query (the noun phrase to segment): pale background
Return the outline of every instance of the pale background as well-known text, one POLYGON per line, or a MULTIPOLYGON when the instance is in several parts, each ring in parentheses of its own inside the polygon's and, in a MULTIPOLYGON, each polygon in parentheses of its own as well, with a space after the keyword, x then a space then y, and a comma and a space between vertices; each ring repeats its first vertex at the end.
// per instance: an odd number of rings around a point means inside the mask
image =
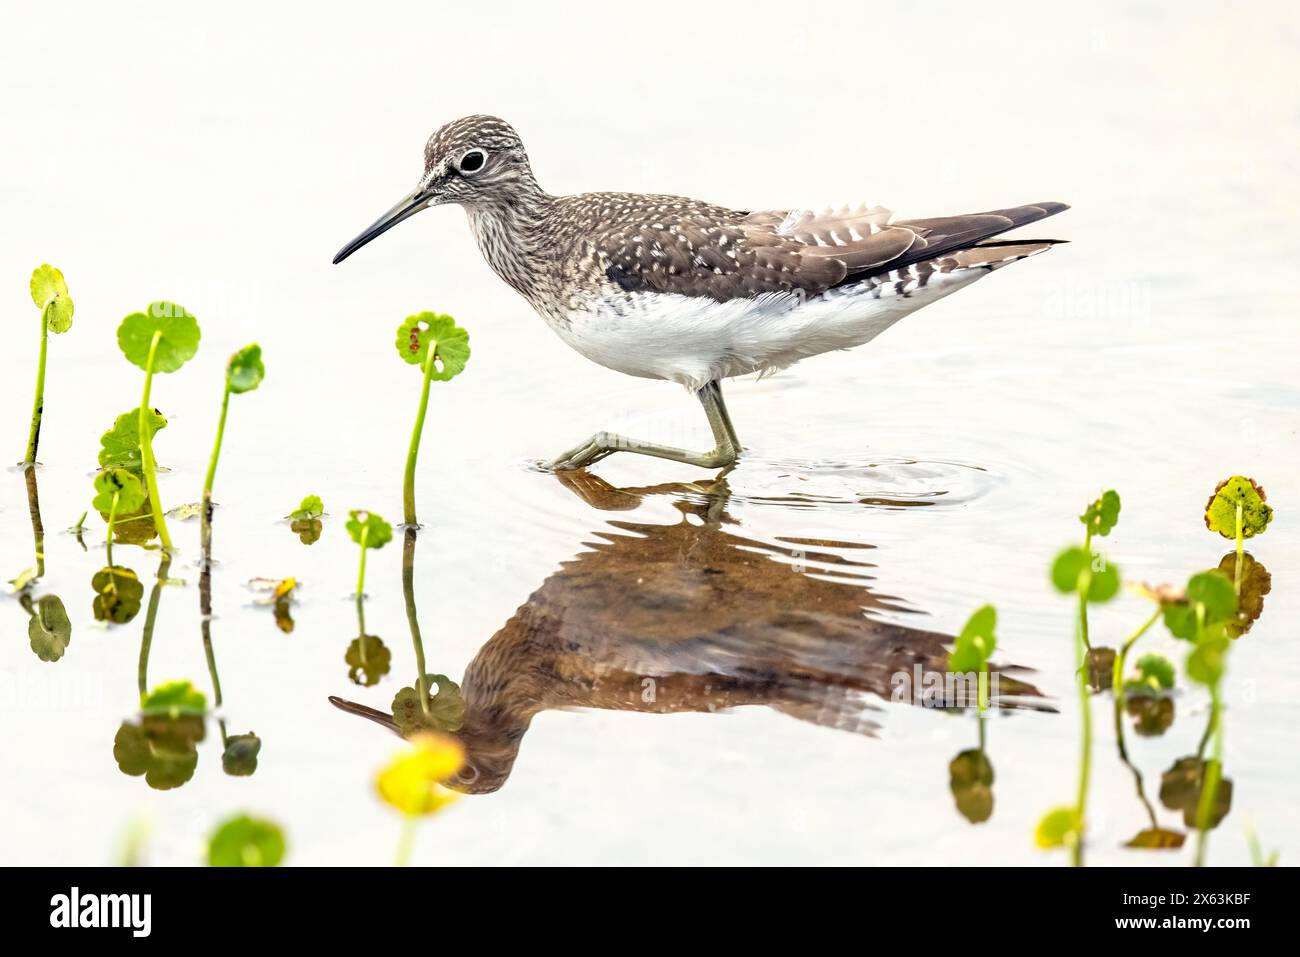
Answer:
MULTIPOLYGON (((954 507, 904 510, 737 508, 748 536, 830 536, 878 545, 878 585, 931 615, 926 626, 952 630, 983 600, 999 604, 1006 658, 1033 666, 1064 711, 994 728, 997 814, 979 829, 956 818, 946 786, 946 762, 970 734, 941 716, 892 709, 878 741, 808 727, 770 711, 678 717, 551 713, 536 720, 508 786, 423 826, 415 859, 444 864, 530 862, 1060 863, 1029 840, 1041 811, 1072 796, 1077 727, 1069 678, 1069 611, 1043 580, 1049 556, 1077 536, 1080 504, 1112 484, 1126 497, 1113 557, 1134 576, 1173 581, 1216 561, 1223 548, 1198 523, 1213 483, 1234 471, 1260 476, 1279 515, 1258 548, 1276 583, 1262 623, 1234 659, 1227 735, 1235 812, 1212 840, 1215 861, 1244 862, 1243 815, 1291 861, 1300 850, 1295 763, 1297 505, 1296 156, 1300 154, 1300 16, 1292 3, 1012 3, 458 4, 376 3, 28 4, 8 11, 0 44, 0 408, 0 458, 17 461, 26 435, 37 327, 26 278, 40 261, 63 268, 78 308, 73 331, 51 342, 42 480, 51 572, 74 618, 74 644, 57 666, 31 656, 18 603, 0 599, 1 859, 7 863, 109 862, 130 820, 152 821, 151 860, 194 862, 212 821, 244 808, 284 822, 296 864, 387 862, 399 827, 368 783, 397 741, 329 709, 324 695, 342 692, 382 707, 396 685, 358 693, 344 679, 354 555, 337 519, 310 553, 273 521, 314 490, 337 518, 351 506, 400 514, 399 475, 419 382, 392 357, 392 329, 409 311, 449 311, 473 332, 474 359, 464 378, 435 392, 422 462, 421 499, 437 516, 421 545, 421 604, 433 664, 453 675, 544 578, 607 519, 522 465, 608 426, 702 447, 705 423, 675 386, 621 378, 570 353, 480 259, 459 210, 427 211, 335 268, 331 254, 415 184, 428 133, 463 113, 493 112, 517 125, 544 188, 669 191, 748 208, 869 201, 920 217, 1060 199, 1075 207, 1040 230, 1073 243, 999 274, 903 323, 863 351, 812 360, 775 379, 729 389, 740 437, 767 460, 909 458, 953 464, 954 507), (224 778, 211 740, 186 788, 159 794, 117 772, 110 754, 115 724, 132 709, 139 623, 109 632, 91 623, 88 578, 100 557, 57 534, 87 506, 98 435, 136 400, 140 374, 115 352, 119 319, 158 297, 181 301, 203 322, 204 346, 192 366, 154 386, 173 423, 159 444, 169 505, 194 499, 210 442, 224 356, 251 339, 264 345, 269 373, 263 389, 235 401, 222 464, 218 641, 231 720, 264 735, 262 766, 252 780, 224 778), (307 582, 296 634, 282 637, 242 587, 252 576, 289 574, 307 582)), ((1100 862, 1167 863, 1116 849, 1143 822, 1100 710, 1094 832, 1100 862)), ((150 675, 205 681, 193 582, 165 593, 150 675)), ((372 558, 370 621, 410 672, 394 547, 372 558)), ((20 476, 9 474, 0 501, 0 555, 6 579, 24 567, 31 545, 20 476)), ((1150 782, 1198 735, 1204 702, 1193 695, 1170 738, 1134 745, 1150 782)), ((623 484, 696 476, 660 463, 610 461, 597 470, 623 484)), ((1116 641, 1144 612, 1127 598, 1093 625, 1116 641)), ((750 491, 784 491, 780 471, 759 463, 735 478, 750 491)), ((144 578, 154 559, 127 550, 144 578)))

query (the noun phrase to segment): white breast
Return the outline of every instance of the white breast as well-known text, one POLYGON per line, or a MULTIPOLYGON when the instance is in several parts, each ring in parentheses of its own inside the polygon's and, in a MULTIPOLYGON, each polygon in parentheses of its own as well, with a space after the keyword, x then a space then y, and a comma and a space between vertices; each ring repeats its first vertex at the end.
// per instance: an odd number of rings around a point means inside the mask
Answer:
POLYGON ((711 380, 785 368, 806 357, 865 344, 906 315, 986 275, 986 269, 969 269, 931 276, 923 288, 910 282, 901 294, 894 282, 867 281, 808 298, 793 292, 718 303, 710 299, 650 292, 633 294, 629 300, 595 300, 567 314, 567 323, 551 324, 566 343, 593 362, 629 375, 670 380, 696 391, 711 380))

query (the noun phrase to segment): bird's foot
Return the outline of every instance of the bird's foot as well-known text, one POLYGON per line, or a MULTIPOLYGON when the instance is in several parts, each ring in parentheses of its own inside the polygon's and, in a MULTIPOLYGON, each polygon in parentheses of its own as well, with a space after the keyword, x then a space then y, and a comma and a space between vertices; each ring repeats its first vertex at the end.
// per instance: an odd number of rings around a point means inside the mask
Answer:
POLYGON ((629 452, 667 459, 708 469, 726 468, 736 462, 737 450, 729 446, 715 449, 706 453, 694 453, 683 449, 646 442, 613 433, 601 432, 545 464, 544 468, 551 472, 567 471, 586 467, 617 452, 629 452))

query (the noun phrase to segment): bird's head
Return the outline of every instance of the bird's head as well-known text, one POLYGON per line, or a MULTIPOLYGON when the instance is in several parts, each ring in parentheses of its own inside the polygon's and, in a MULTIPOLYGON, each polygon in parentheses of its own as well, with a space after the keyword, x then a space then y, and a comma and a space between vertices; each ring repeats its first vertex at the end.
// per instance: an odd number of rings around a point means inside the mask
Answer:
MULTIPOLYGON (((461 744, 465 752, 465 763, 454 776, 444 782, 450 789, 470 794, 485 794, 497 791, 510 776, 524 735, 531 721, 531 714, 516 714, 505 708, 488 708, 481 712, 472 706, 467 709, 464 724, 458 730, 443 733, 461 744)), ((392 714, 335 696, 330 696, 329 701, 340 710, 366 719, 401 737, 402 733, 392 714)))
POLYGON ((342 249, 332 261, 338 263, 381 234, 424 208, 451 203, 473 208, 507 205, 538 191, 521 139, 509 124, 498 118, 486 115, 470 115, 444 125, 429 138, 424 151, 424 171, 416 188, 342 249))

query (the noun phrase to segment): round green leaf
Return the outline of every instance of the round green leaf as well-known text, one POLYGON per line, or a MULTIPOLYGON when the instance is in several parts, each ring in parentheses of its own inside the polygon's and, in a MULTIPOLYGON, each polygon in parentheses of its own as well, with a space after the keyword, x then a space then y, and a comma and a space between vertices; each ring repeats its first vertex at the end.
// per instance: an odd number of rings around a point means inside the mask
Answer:
POLYGON ((56 595, 44 595, 35 601, 35 608, 28 625, 29 641, 32 650, 40 660, 48 662, 58 661, 62 658, 70 642, 72 626, 62 601, 56 595))
POLYGON ((142 723, 123 722, 114 739, 113 754, 121 772, 130 776, 144 776, 149 787, 158 790, 166 790, 181 786, 193 777, 198 759, 196 744, 205 736, 202 718, 189 717, 175 720, 163 718, 150 719, 142 723))
POLYGON ((63 333, 71 327, 74 309, 64 277, 59 270, 47 264, 43 264, 33 271, 30 282, 30 290, 34 303, 45 312, 50 331, 57 333, 63 333))
POLYGON ((1113 490, 1107 490, 1100 498, 1091 503, 1080 517, 1080 521, 1084 523, 1093 535, 1106 537, 1117 523, 1121 505, 1118 493, 1113 490))
POLYGON ((256 389, 264 378, 265 372, 260 345, 250 344, 232 355, 228 361, 226 373, 228 389, 233 393, 240 394, 256 389))
MULTIPOLYGON (((101 468, 117 467, 138 470, 142 467, 138 425, 139 419, 138 408, 121 414, 116 419, 112 429, 102 435, 98 461, 101 468)), ((146 427, 150 439, 167 424, 167 420, 155 408, 146 413, 146 427)))
POLYGON ((106 566, 93 576, 91 585, 96 594, 91 607, 96 620, 124 624, 132 620, 140 610, 145 589, 132 569, 120 566, 106 566))
POLYGON ((1230 641, 1226 636, 1212 636, 1198 641, 1187 659, 1186 668, 1188 677, 1201 684, 1212 687, 1218 684, 1224 674, 1226 657, 1230 641))
POLYGON ((272 822, 240 814, 224 822, 210 837, 208 848, 208 865, 215 867, 272 867, 280 865, 286 850, 286 842, 282 829, 272 822))
POLYGON ((992 765, 983 751, 972 749, 960 753, 949 763, 950 789, 959 812, 971 823, 981 823, 991 818, 994 802, 992 788, 994 776, 992 765))
POLYGON ((64 278, 60 270, 48 264, 42 264, 33 271, 30 281, 30 290, 35 305, 39 308, 43 308, 50 300, 61 296, 65 297, 70 294, 64 278))
POLYGON ((1172 636, 1189 641, 1198 641, 1211 634, 1227 633, 1227 625, 1236 623, 1236 593, 1229 578, 1222 571, 1214 570, 1193 575, 1187 582, 1186 596, 1179 600, 1165 603, 1165 624, 1172 636))
POLYGON ((1250 538, 1263 532, 1272 519, 1272 509, 1266 502, 1265 490, 1252 479, 1244 476, 1234 476, 1218 485, 1207 503, 1205 517, 1207 528, 1235 541, 1237 506, 1242 506, 1243 538, 1250 538))
POLYGON ((127 515, 137 510, 144 504, 145 496, 144 487, 136 475, 124 468, 109 468, 98 473, 94 480, 95 496, 91 505, 99 512, 115 512, 117 516, 127 515), (118 498, 115 510, 113 506, 114 495, 118 498))
POLYGON ((351 681, 359 686, 368 687, 375 685, 390 671, 391 652, 379 637, 370 635, 360 635, 350 643, 345 653, 345 662, 348 666, 348 676, 351 681))
POLYGON ((118 344, 126 358, 141 369, 146 369, 151 346, 155 333, 159 335, 154 361, 154 372, 174 373, 196 354, 200 340, 200 330, 196 318, 181 306, 173 303, 162 301, 151 304, 146 312, 133 313, 123 320, 118 331, 118 344))
POLYGON ((318 519, 324 515, 322 498, 316 495, 309 495, 304 497, 299 507, 286 517, 291 520, 305 520, 318 519))
POLYGON ((223 771, 229 776, 251 776, 256 770, 261 744, 260 738, 254 733, 232 735, 227 739, 222 756, 223 771))
POLYGON ((147 716, 162 716, 173 718, 188 716, 203 716, 206 712, 206 697, 187 680, 180 680, 165 683, 156 687, 146 695, 142 696, 141 713, 147 716))
POLYGON ((1054 561, 1051 571, 1051 579, 1057 590, 1066 593, 1078 593, 1087 582, 1086 599, 1089 603, 1102 603, 1110 600, 1119 592, 1120 577, 1118 568, 1105 560, 1104 556, 1090 554, 1087 550, 1076 546, 1062 551, 1054 561))
POLYGON ((949 661, 949 671, 962 673, 982 670, 987 664, 996 646, 995 628, 997 616, 993 605, 984 605, 973 614, 957 637, 949 661))
POLYGON ((1050 811, 1040 820, 1035 832, 1035 842, 1039 848, 1048 849, 1071 846, 1078 841, 1082 831, 1082 822, 1073 807, 1059 807, 1050 811))
POLYGON ((1234 617, 1237 609, 1237 599, 1232 579, 1216 569, 1195 575, 1189 580, 1186 591, 1188 603, 1194 608, 1199 605, 1204 607, 1204 620, 1207 625, 1229 620, 1234 617))
POLYGON ((1172 688, 1175 683, 1175 667, 1167 658, 1157 654, 1146 654, 1137 662, 1138 674, 1137 679, 1125 688, 1135 686, 1153 693, 1158 693, 1172 688))
POLYGON ((404 362, 423 367, 431 347, 434 351, 434 367, 430 374, 431 379, 442 381, 450 380, 463 371, 470 355, 468 332, 456 325, 453 317, 427 312, 409 316, 397 330, 396 347, 404 362))
POLYGON ((346 528, 353 541, 360 545, 364 543, 363 547, 377 549, 388 543, 392 538, 392 527, 377 514, 363 510, 352 510, 346 528))
POLYGON ((424 706, 421 705, 419 693, 416 687, 406 687, 399 690, 392 703, 392 711, 395 722, 403 735, 408 736, 419 731, 432 731, 445 732, 458 730, 464 723, 465 703, 458 685, 446 676, 438 674, 428 674, 423 677, 426 691, 424 706))

